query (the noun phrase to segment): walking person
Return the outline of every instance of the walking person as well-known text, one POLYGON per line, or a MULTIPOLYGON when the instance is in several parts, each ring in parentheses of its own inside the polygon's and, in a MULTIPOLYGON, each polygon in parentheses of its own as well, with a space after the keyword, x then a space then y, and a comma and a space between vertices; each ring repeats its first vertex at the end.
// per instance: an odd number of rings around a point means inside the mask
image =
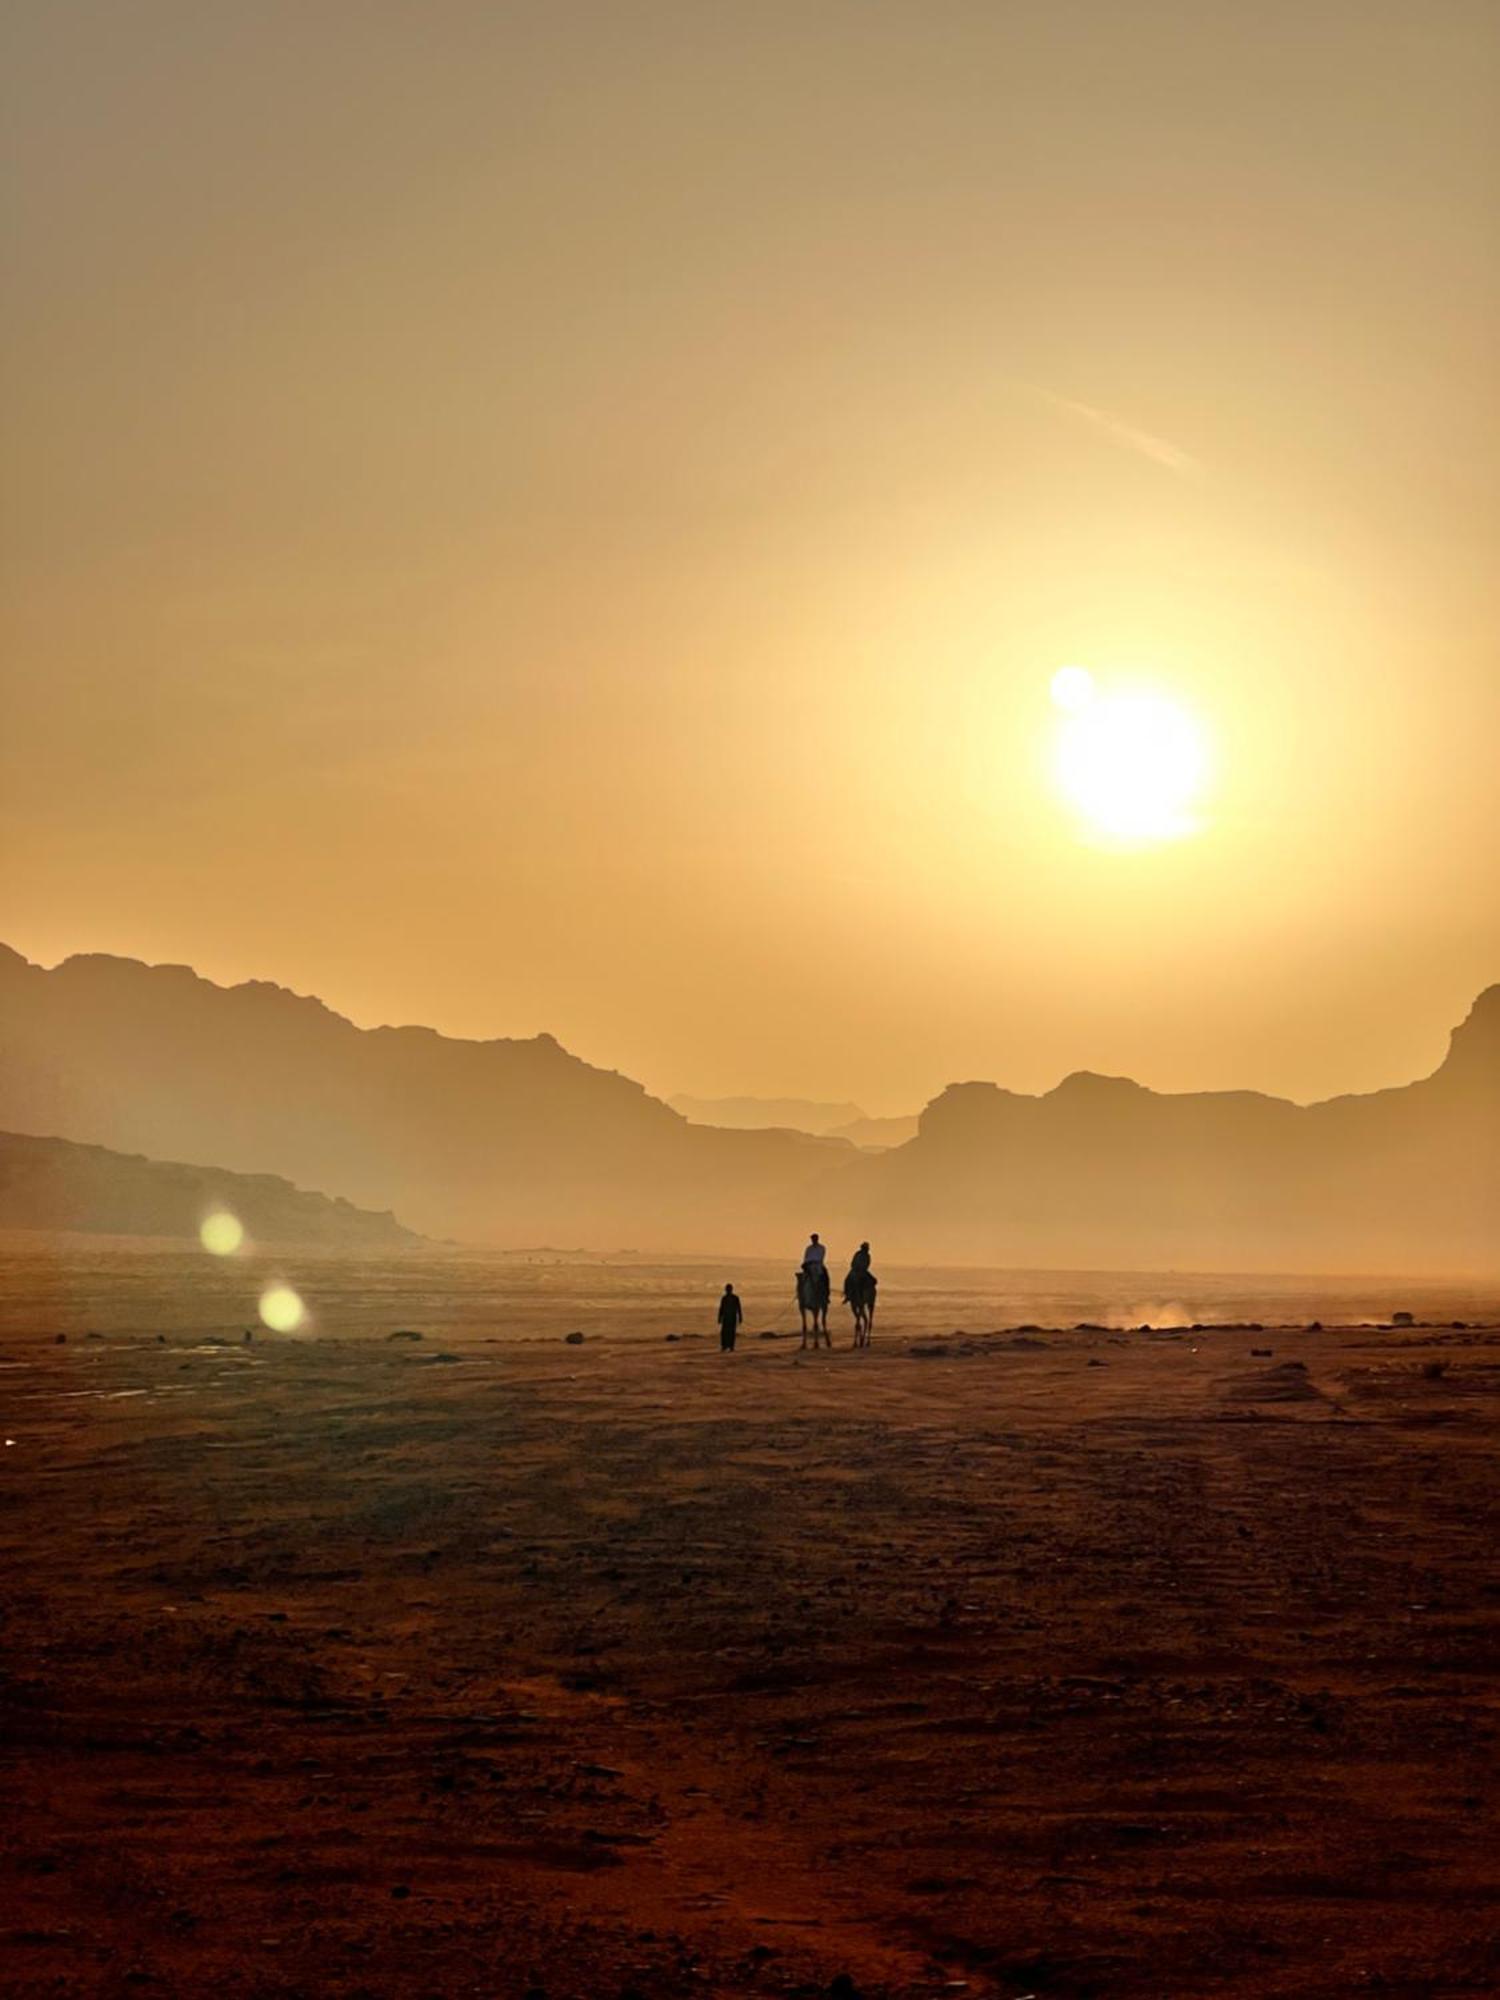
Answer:
POLYGON ((731 1284, 726 1283, 719 1305, 717 1318, 719 1327, 721 1352, 731 1352, 735 1350, 737 1332, 743 1317, 742 1304, 731 1284))

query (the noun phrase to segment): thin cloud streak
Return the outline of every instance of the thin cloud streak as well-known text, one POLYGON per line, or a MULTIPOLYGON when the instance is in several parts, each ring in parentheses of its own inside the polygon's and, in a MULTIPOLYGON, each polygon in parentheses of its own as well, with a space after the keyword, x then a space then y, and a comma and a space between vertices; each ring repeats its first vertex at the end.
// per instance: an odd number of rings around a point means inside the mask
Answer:
POLYGON ((1120 445, 1182 476, 1197 479, 1205 476, 1205 468, 1199 460, 1169 441, 1131 425, 1097 407, 1059 395, 1043 387, 1032 391, 1053 408, 1090 426, 1120 445))

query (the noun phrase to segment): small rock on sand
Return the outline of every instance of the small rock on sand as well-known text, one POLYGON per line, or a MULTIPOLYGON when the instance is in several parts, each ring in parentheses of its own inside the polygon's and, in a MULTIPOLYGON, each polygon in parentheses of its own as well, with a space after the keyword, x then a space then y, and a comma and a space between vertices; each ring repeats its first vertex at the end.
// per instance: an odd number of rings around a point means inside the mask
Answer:
POLYGON ((574 1346, 584 1344, 585 1336, 581 1330, 573 1330, 564 1336, 565 1343, 574 1346))

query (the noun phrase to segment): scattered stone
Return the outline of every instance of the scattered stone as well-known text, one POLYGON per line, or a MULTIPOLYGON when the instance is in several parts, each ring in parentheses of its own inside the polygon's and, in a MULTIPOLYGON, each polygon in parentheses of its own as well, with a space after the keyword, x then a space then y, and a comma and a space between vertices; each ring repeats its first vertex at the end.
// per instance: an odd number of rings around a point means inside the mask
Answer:
POLYGON ((1415 1324, 1414 1315, 1409 1311, 1402 1310, 1391 1313, 1390 1323, 1394 1326, 1410 1327, 1415 1324))
POLYGON ((390 1894, 393 1900, 406 1900, 411 1894, 410 1887, 405 1884, 396 1884, 391 1887, 390 1894))
POLYGON ((1089 1357, 1087 1365, 1092 1368, 1101 1368, 1107 1365, 1103 1359, 1096 1357, 1089 1357))
POLYGON ((66 1344, 67 1340, 67 1333, 58 1333, 56 1336, 56 1344, 66 1344))
POLYGON ((907 1350, 909 1355, 920 1358, 948 1358, 952 1351, 946 1342, 913 1343, 907 1350))
POLYGON ((758 1337, 764 1341, 775 1340, 779 1338, 778 1333, 774 1330, 768 1329, 761 1332, 758 1337))
POLYGON ((1261 1358, 1268 1358, 1272 1357, 1274 1350, 1270 1348, 1264 1348, 1252 1347, 1251 1352, 1252 1357, 1261 1358))
POLYGON ((1424 1379, 1433 1381, 1440 1380, 1446 1375, 1448 1363, 1442 1361, 1430 1361, 1422 1365, 1421 1374, 1424 1379))
POLYGON ((678 1334, 669 1332, 663 1336, 665 1343, 676 1343, 682 1338, 678 1334))
POLYGON ((387 1336, 388 1342, 421 1342, 425 1336, 421 1331, 408 1329, 395 1330, 387 1336))
POLYGON ((1321 1332, 1323 1329, 1322 1322, 1315 1320, 1307 1324, 1306 1331, 1311 1332, 1321 1332))
POLYGON ((847 1972, 840 1972, 831 1980, 827 1990, 829 2000, 860 2000, 859 1990, 852 1976, 847 1972))
POLYGON ((565 1344, 576 1346, 584 1344, 585 1336, 581 1330, 573 1330, 564 1336, 565 1344))

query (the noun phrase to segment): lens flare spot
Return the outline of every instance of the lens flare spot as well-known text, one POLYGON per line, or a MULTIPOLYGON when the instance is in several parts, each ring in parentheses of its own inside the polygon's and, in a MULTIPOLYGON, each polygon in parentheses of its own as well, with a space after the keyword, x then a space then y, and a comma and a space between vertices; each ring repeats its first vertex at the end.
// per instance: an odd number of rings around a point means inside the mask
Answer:
POLYGON ((202 1219, 199 1232, 202 1247, 212 1255, 223 1257, 235 1254, 243 1245, 245 1232, 238 1218, 227 1210, 220 1209, 211 1212, 202 1219))
POLYGON ((272 1331, 285 1334, 295 1333, 304 1325, 307 1316, 304 1304, 297 1292, 283 1282, 267 1287, 260 1296, 258 1307, 261 1320, 272 1331))

